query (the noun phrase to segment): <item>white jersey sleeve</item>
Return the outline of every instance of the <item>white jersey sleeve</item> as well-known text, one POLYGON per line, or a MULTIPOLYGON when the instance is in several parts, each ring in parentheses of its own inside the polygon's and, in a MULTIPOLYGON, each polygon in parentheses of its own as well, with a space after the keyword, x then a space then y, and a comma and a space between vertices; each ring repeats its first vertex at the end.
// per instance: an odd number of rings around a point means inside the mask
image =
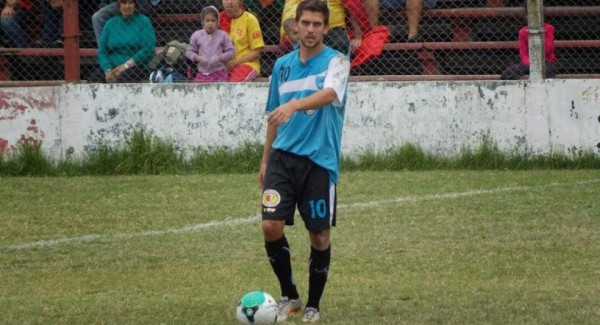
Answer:
POLYGON ((348 57, 344 55, 338 55, 330 60, 324 82, 323 89, 327 88, 331 88, 336 92, 337 98, 332 104, 337 107, 342 106, 343 101, 346 94, 347 86, 348 81, 350 72, 350 63, 348 57))

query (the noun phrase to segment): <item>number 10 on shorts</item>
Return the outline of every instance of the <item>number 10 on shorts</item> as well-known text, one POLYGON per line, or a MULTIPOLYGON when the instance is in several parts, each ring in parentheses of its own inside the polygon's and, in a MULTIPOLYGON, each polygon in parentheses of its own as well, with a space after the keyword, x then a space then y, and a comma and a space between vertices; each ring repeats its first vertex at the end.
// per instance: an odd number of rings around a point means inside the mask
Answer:
POLYGON ((318 217, 320 218, 324 218, 326 217, 327 209, 327 205, 325 200, 324 199, 320 199, 315 202, 315 200, 309 200, 309 203, 311 211, 311 218, 314 219, 318 217))

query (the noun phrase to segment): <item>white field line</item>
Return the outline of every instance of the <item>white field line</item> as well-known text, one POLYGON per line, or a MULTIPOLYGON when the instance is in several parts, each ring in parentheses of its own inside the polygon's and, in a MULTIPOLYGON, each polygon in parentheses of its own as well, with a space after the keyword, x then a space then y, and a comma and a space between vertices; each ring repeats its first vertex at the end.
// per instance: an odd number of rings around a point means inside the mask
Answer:
MULTIPOLYGON (((192 233, 205 229, 251 223, 259 220, 260 215, 254 215, 239 218, 208 222, 184 227, 150 231, 107 234, 102 235, 94 234, 72 237, 66 237, 50 240, 43 240, 0 247, 0 250, 23 250, 33 248, 47 248, 64 244, 81 244, 96 241, 134 238, 138 237, 159 236, 167 234, 192 233)), ((533 186, 505 187, 486 190, 480 190, 461 192, 455 192, 414 196, 399 197, 393 199, 353 203, 349 204, 340 204, 337 208, 341 210, 348 209, 357 209, 378 206, 388 204, 393 204, 431 200, 453 199, 456 198, 506 192, 524 191, 554 187, 576 185, 582 185, 600 182, 600 179, 592 179, 594 180, 581 181, 569 183, 551 183, 543 185, 533 186)))

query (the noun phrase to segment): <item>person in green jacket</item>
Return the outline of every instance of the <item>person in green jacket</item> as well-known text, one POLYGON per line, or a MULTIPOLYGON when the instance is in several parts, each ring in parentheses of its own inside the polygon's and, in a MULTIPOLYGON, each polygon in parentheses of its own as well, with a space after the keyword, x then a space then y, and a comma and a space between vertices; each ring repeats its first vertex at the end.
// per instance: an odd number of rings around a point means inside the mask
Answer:
POLYGON ((137 0, 118 0, 117 6, 120 14, 108 20, 101 33, 98 50, 98 59, 102 74, 98 73, 90 81, 113 83, 119 83, 138 82, 147 79, 150 72, 148 66, 154 55, 156 44, 156 36, 149 17, 137 13, 137 0))

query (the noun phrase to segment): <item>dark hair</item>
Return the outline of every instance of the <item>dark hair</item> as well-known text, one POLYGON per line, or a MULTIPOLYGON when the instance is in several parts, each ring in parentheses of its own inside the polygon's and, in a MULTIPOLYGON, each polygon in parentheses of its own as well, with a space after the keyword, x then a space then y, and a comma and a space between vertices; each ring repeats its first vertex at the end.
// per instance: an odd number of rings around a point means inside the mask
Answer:
POLYGON ((133 2, 135 6, 136 10, 138 7, 138 1, 136 0, 118 0, 116 1, 117 3, 117 8, 121 8, 119 7, 124 3, 129 2, 133 2))
POLYGON ((329 25, 329 18, 330 14, 328 6, 326 1, 322 0, 304 0, 297 7, 295 20, 298 22, 301 16, 304 11, 310 11, 322 13, 324 17, 324 21, 325 25, 329 25))

